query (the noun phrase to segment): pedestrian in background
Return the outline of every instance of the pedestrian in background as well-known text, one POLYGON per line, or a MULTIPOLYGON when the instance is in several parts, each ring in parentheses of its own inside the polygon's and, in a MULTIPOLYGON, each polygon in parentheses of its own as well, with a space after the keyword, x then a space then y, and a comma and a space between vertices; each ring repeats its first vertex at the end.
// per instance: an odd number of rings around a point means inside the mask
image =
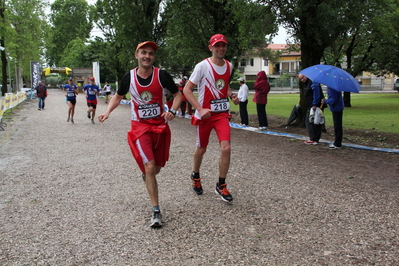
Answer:
POLYGON ((105 92, 105 103, 108 103, 112 90, 111 84, 110 86, 108 82, 105 82, 105 84, 102 90, 103 91, 105 92))
POLYGON ((266 130, 268 126, 268 123, 266 110, 267 100, 268 94, 270 90, 270 85, 267 79, 267 75, 266 75, 265 71, 261 71, 257 74, 257 78, 254 85, 255 93, 253 100, 256 103, 256 107, 259 124, 259 130, 266 130))
POLYGON ((71 123, 74 123, 74 115, 76 103, 76 97, 78 94, 78 90, 76 85, 74 84, 73 83, 73 79, 74 78, 70 77, 68 79, 68 84, 67 84, 63 87, 63 91, 65 92, 66 99, 68 107, 68 117, 67 122, 71 121, 71 123))
POLYGON ((248 126, 249 124, 249 120, 247 108, 249 91, 248 87, 245 83, 245 82, 244 78, 241 77, 237 79, 239 83, 240 86, 237 97, 238 97, 239 101, 239 109, 241 121, 240 125, 243 126, 248 126))
POLYGON ((89 84, 85 85, 84 90, 86 95, 86 99, 88 108, 87 115, 88 118, 91 119, 92 124, 95 124, 94 119, 96 112, 97 100, 97 96, 100 92, 100 91, 99 87, 95 84, 95 79, 96 78, 93 77, 89 78, 89 84))
POLYGON ((344 102, 342 96, 342 92, 333 89, 329 87, 327 87, 327 92, 328 98, 327 100, 323 99, 322 98, 322 103, 326 103, 328 105, 329 109, 332 113, 334 128, 335 141, 327 147, 330 149, 340 149, 342 145, 343 133, 343 118, 344 102))
POLYGON ((35 89, 36 91, 36 95, 38 99, 38 109, 39 111, 44 110, 45 104, 45 100, 48 94, 46 86, 40 81, 39 80, 39 84, 38 84, 35 89))

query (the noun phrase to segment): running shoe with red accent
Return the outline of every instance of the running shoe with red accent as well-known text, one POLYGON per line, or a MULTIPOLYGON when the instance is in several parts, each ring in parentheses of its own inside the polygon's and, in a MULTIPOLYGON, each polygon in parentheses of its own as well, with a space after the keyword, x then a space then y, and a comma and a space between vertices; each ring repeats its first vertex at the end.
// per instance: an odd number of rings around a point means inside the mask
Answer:
POLYGON ((304 144, 311 145, 318 145, 318 142, 310 140, 306 141, 305 140, 304 144))
POLYGON ((223 184, 219 186, 218 182, 216 185, 215 192, 216 194, 220 195, 222 200, 227 202, 231 202, 233 199, 232 195, 229 192, 226 186, 228 185, 224 184, 223 184))
POLYGON ((201 183, 201 177, 200 179, 198 174, 198 178, 195 178, 194 175, 194 171, 191 175, 192 184, 192 188, 194 192, 198 195, 202 195, 203 193, 203 191, 201 183))

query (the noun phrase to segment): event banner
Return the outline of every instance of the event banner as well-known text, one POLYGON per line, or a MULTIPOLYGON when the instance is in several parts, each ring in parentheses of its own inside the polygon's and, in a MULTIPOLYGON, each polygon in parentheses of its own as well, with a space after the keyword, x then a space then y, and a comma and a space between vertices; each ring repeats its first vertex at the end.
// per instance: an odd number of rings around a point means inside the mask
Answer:
POLYGON ((99 86, 101 90, 100 77, 100 67, 99 62, 92 62, 93 66, 93 76, 95 79, 95 84, 99 86))
POLYGON ((37 61, 31 61, 31 78, 32 86, 31 88, 33 89, 38 85, 41 80, 41 62, 37 61))

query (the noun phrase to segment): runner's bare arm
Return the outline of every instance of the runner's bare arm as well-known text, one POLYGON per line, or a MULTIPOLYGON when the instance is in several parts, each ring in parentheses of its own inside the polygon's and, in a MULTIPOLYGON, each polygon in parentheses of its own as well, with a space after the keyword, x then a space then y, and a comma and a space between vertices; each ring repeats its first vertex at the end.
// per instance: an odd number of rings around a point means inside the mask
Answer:
POLYGON ((103 122, 107 119, 108 119, 110 114, 114 109, 120 105, 120 101, 123 99, 124 95, 115 94, 111 99, 109 103, 105 112, 105 113, 102 114, 98 116, 98 121, 102 123, 103 122))
POLYGON ((211 110, 202 108, 202 107, 199 103, 195 97, 193 93, 193 90, 196 85, 190 81, 188 81, 185 86, 183 90, 183 92, 186 97, 186 98, 191 104, 194 108, 200 112, 202 118, 206 118, 210 116, 210 114, 211 110))

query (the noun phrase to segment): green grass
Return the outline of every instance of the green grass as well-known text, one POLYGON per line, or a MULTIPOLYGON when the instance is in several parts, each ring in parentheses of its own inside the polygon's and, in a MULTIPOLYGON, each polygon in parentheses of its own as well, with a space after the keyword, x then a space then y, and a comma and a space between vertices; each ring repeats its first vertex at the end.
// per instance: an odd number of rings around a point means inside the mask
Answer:
MULTIPOLYGON (((351 96, 351 101, 352 107, 344 109, 343 126, 345 128, 368 130, 374 130, 387 133, 399 133, 399 93, 375 94, 357 94, 353 93, 351 96)), ((299 94, 268 94, 267 114, 288 119, 293 107, 299 100, 299 94)), ((253 94, 251 94, 249 98, 248 109, 249 114, 256 114, 256 106, 253 101, 253 94)), ((331 111, 325 108, 326 126, 333 126, 331 111)), ((238 111, 240 107, 231 104, 231 111, 238 111)))

